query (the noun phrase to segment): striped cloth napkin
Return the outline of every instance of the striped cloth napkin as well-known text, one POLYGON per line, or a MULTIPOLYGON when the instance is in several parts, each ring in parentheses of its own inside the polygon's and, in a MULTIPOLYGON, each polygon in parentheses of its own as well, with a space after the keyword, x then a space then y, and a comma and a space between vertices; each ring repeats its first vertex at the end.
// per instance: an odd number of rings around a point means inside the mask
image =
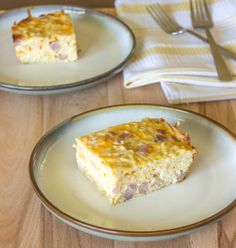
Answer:
MULTIPOLYGON (((137 42, 136 52, 128 65, 124 70, 124 87, 130 88, 148 85, 154 83, 160 83, 163 91, 167 99, 170 104, 175 104, 191 102, 222 100, 236 98, 236 76, 234 81, 230 82, 220 82, 217 77, 213 59, 209 47, 209 45, 194 37, 187 33, 176 36, 172 36, 164 32, 148 13, 146 9, 147 4, 161 3, 165 9, 178 23, 187 28, 191 28, 191 21, 189 7, 189 0, 116 0, 115 5, 118 16, 130 26, 136 36, 137 42)), ((211 30, 217 42, 222 45, 236 51, 236 7, 235 0, 211 0, 209 5, 215 26, 211 30)), ((236 75, 236 60, 227 58, 226 61, 233 75, 236 75)), ((201 34, 205 35, 204 30, 201 34)))

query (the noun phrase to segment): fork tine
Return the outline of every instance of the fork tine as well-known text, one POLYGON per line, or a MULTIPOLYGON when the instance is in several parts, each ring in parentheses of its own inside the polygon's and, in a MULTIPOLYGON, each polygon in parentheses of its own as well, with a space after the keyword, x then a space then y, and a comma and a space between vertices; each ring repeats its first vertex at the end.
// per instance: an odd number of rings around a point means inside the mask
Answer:
POLYGON ((168 26, 166 26, 166 23, 162 21, 164 20, 162 19, 160 14, 158 10, 157 12, 155 8, 153 8, 153 5, 151 5, 147 7, 147 9, 156 22, 160 25, 162 29, 163 29, 167 32, 169 32, 168 26))
POLYGON ((203 2, 205 10, 208 20, 208 21, 212 22, 212 19, 208 8, 207 1, 205 0, 203 0, 203 2))
POLYGON ((196 20, 202 20, 206 19, 204 17, 204 11, 203 9, 201 0, 195 0, 195 6, 196 16, 196 20))
POLYGON ((193 25, 193 27, 196 23, 203 22, 201 21, 205 20, 204 10, 204 6, 201 5, 203 4, 201 0, 190 0, 190 6, 191 18, 193 25))
POLYGON ((150 14, 150 11, 153 17, 160 25, 165 31, 169 33, 176 32, 177 32, 182 29, 182 27, 178 25, 176 21, 170 17, 169 16, 162 7, 158 4, 151 4, 153 5, 149 5, 147 8, 149 11, 150 14))
POLYGON ((158 3, 157 5, 153 5, 153 8, 156 14, 157 12, 158 14, 166 27, 168 29, 170 25, 169 26, 168 21, 160 8, 160 6, 158 6, 158 3))
POLYGON ((192 0, 190 0, 190 6, 191 20, 193 24, 195 21, 195 16, 194 11, 193 4, 192 0))
POLYGON ((198 0, 199 4, 199 9, 201 13, 201 18, 202 20, 206 20, 207 17, 205 7, 203 1, 204 0, 198 0))
POLYGON ((166 30, 166 28, 163 24, 160 17, 155 13, 154 13, 152 8, 150 7, 152 6, 148 6, 147 9, 150 14, 155 21, 160 25, 162 29, 166 30))
POLYGON ((211 17, 207 4, 207 0, 190 0, 190 5, 191 17, 193 25, 199 26, 200 25, 204 25, 204 23, 209 22, 207 23, 212 24, 212 20, 211 17))
POLYGON ((174 19, 173 19, 169 16, 161 5, 157 3, 155 6, 159 9, 159 11, 162 15, 163 17, 169 25, 176 28, 180 28, 180 27, 174 19))

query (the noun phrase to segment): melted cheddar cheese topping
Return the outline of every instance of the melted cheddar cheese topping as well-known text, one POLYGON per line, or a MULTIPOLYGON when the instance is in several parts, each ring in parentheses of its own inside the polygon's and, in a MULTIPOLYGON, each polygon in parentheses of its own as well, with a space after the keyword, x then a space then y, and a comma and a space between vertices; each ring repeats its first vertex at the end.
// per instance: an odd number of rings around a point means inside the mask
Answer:
POLYGON ((74 33, 74 31, 70 15, 65 13, 62 11, 58 11, 56 12, 39 16, 40 17, 35 17, 31 16, 31 14, 25 19, 13 25, 12 30, 13 35, 13 39, 14 41, 18 40, 27 39, 33 37, 47 37, 52 38, 54 34, 55 35, 70 35, 74 33))
POLYGON ((77 138, 81 142, 94 154, 96 154, 102 160, 104 164, 112 168, 119 167, 129 168, 132 167, 145 165, 155 160, 164 159, 168 157, 174 157, 182 154, 187 151, 191 151, 195 154, 195 148, 190 143, 189 135, 180 131, 177 124, 173 126, 168 123, 163 119, 156 119, 146 118, 139 122, 132 122, 112 127, 77 138))

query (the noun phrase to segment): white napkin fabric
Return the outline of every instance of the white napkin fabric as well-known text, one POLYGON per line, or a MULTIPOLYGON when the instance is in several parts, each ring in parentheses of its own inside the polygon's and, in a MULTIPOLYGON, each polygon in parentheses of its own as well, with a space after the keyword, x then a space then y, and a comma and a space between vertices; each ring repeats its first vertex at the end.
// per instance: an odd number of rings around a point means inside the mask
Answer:
MULTIPOLYGON (((124 78, 124 87, 130 88, 148 85, 154 83, 160 83, 166 97, 170 104, 205 101, 232 99, 236 98, 236 60, 224 57, 234 77, 234 81, 230 82, 222 82, 218 80, 212 55, 208 44, 187 33, 182 34, 177 36, 173 36, 164 32, 146 10, 146 5, 158 3, 181 25, 191 29, 191 22, 189 6, 189 0, 116 0, 115 5, 118 16, 131 27, 136 37, 137 43, 135 54, 123 72, 124 78)), ((213 21, 215 25, 211 30, 216 42, 236 52, 236 4, 235 0, 208 0, 213 21)), ((197 31, 205 36, 205 31, 197 31)))

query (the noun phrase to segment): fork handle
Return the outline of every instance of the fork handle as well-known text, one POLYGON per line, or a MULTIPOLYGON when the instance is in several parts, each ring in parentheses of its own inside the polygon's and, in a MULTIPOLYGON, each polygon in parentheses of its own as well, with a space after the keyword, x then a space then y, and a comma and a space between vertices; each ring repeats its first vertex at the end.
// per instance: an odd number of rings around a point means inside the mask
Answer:
POLYGON ((213 37, 208 29, 206 29, 206 32, 208 40, 211 50, 214 60, 215 64, 219 79, 222 81, 232 81, 233 79, 233 78, 224 60, 222 54, 221 56, 220 50, 215 42, 213 37))
MULTIPOLYGON (((226 55, 234 59, 236 59, 236 52, 233 51, 218 44, 217 43, 218 48, 225 54, 223 55, 226 55)), ((208 43, 208 39, 194 31, 189 29, 186 29, 186 33, 187 32, 200 39, 203 41, 208 43)))

